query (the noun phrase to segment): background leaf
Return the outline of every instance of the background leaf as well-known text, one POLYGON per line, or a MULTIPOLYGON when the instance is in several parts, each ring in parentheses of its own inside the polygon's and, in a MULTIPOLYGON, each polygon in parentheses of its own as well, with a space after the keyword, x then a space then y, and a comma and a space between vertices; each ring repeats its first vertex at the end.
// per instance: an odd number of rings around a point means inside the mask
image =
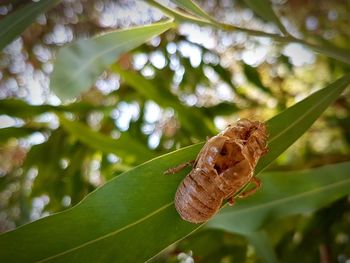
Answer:
MULTIPOLYGON (((168 254, 165 253, 168 259, 173 259, 171 262, 179 262, 179 255, 177 251, 183 251, 182 253, 192 254, 192 258, 197 262, 205 263, 222 262, 228 261, 229 262, 244 262, 247 258, 247 243, 244 238, 221 230, 215 229, 203 228, 180 242, 179 243, 175 251, 170 250, 168 254)), ((163 254, 150 261, 150 262, 154 263, 168 262, 163 254)))
POLYGON ((220 211, 222 212, 207 224, 208 226, 216 228, 224 229, 228 231, 242 233, 250 233, 258 230, 267 223, 283 216, 304 213, 309 213, 316 210, 337 199, 350 193, 350 178, 348 170, 350 169, 350 162, 346 162, 303 171, 277 172, 264 173, 262 177, 263 183, 263 187, 253 196, 248 198, 242 202, 237 203, 234 208, 226 207, 220 211))
POLYGON ((262 171, 262 167, 266 167, 291 145, 309 128, 320 115, 344 90, 350 84, 350 74, 348 74, 334 82, 327 87, 316 92, 300 102, 289 108, 280 114, 271 119, 266 123, 269 133, 268 146, 269 144, 269 153, 262 158, 259 162, 256 171, 262 171))
POLYGON ((25 118, 32 118, 38 115, 49 112, 65 112, 84 113, 95 110, 106 110, 110 108, 107 106, 95 106, 91 104, 84 102, 77 102, 65 105, 54 106, 46 104, 36 105, 31 105, 21 100, 17 99, 5 99, 0 101, 0 114, 4 114, 9 115, 14 117, 25 118))
POLYGON ((158 85, 150 80, 148 80, 141 75, 134 72, 123 70, 117 65, 113 65, 112 70, 120 75, 126 83, 127 83, 136 90, 140 94, 146 98, 154 101, 165 108, 170 107, 174 108, 178 112, 178 117, 186 128, 193 134, 198 133, 201 137, 209 136, 215 134, 216 130, 212 122, 199 110, 195 108, 191 108, 181 103, 177 97, 172 94, 169 90, 163 88, 162 85, 158 85), (198 129, 199 126, 202 129, 198 129))
POLYGON ((93 130, 89 127, 84 124, 77 121, 70 121, 61 116, 60 121, 62 126, 67 132, 71 134, 83 143, 93 148, 101 151, 107 153, 113 153, 120 157, 129 159, 132 158, 134 159, 129 161, 133 162, 137 160, 140 162, 148 160, 155 155, 146 147, 142 144, 138 143, 137 139, 131 137, 126 133, 122 133, 120 137, 116 139, 93 130))
POLYGON ((256 87, 260 89, 264 92, 270 95, 272 95, 272 93, 269 89, 269 88, 265 86, 262 82, 260 78, 259 72, 253 67, 247 64, 244 64, 243 67, 245 76, 247 77, 248 81, 249 81, 255 85, 256 87))
POLYGON ((29 26, 34 22, 38 15, 45 12, 60 2, 60 0, 39 0, 41 1, 31 2, 23 7, 17 11, 7 16, 0 21, 0 50, 1 50, 12 41, 17 37, 29 26))
POLYGON ((81 39, 71 45, 61 48, 58 53, 51 81, 51 89, 62 99, 74 98, 91 87, 94 83, 99 75, 110 65, 117 60, 120 55, 142 44, 151 38, 160 34, 174 26, 174 23, 170 21, 159 23, 146 26, 120 30, 89 39, 81 39))
POLYGON ((193 1, 189 0, 172 0, 175 4, 184 9, 191 12, 191 13, 196 15, 199 17, 206 19, 210 21, 213 21, 213 19, 204 11, 193 1))
POLYGON ((272 3, 268 0, 244 0, 245 3, 256 13, 263 18, 275 24, 280 30, 283 34, 288 34, 285 28, 279 19, 276 15, 272 8, 272 3))
POLYGON ((276 263, 278 262, 277 255, 276 255, 268 236, 267 236, 266 232, 262 231, 257 231, 259 232, 254 232, 246 234, 245 236, 254 247, 258 255, 262 258, 263 262, 270 263, 276 263))
POLYGON ((4 128, 0 129, 0 144, 11 138, 19 138, 28 136, 36 132, 43 130, 44 129, 40 129, 32 127, 7 127, 9 128, 4 128))
POLYGON ((324 43, 320 44, 315 44, 307 43, 304 41, 296 41, 309 47, 315 51, 326 56, 330 57, 347 64, 350 64, 350 50, 348 47, 347 49, 334 46, 335 45, 325 45, 324 43))

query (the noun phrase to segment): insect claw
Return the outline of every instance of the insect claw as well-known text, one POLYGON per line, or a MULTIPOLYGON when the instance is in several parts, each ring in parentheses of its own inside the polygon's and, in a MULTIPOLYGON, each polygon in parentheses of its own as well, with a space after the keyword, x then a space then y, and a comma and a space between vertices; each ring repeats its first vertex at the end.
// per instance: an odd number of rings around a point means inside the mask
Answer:
POLYGON ((233 206, 235 202, 234 197, 231 197, 228 201, 229 205, 232 206, 233 206))
POLYGON ((172 169, 174 168, 170 168, 163 172, 164 175, 174 174, 174 172, 172 172, 172 169))
POLYGON ((269 150, 268 149, 267 147, 263 150, 262 155, 263 155, 267 154, 269 150))
POLYGON ((233 206, 236 202, 234 196, 230 197, 227 201, 229 205, 229 206, 233 206))
POLYGON ((256 177, 252 177, 251 181, 249 181, 255 185, 252 189, 248 190, 245 192, 239 194, 238 197, 239 198, 244 198, 249 196, 255 193, 261 186, 261 181, 257 178, 256 177))

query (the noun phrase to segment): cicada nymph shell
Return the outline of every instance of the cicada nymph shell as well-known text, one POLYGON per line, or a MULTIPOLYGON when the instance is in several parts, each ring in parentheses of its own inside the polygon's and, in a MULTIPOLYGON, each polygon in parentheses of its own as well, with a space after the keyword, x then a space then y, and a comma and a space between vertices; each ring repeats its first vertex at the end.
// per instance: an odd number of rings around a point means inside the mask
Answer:
MULTIPOLYGON (((238 121, 235 125, 230 125, 223 131, 217 135, 209 139, 203 147, 195 160, 192 171, 187 175, 178 187, 175 197, 175 206, 177 211, 184 220, 194 223, 199 223, 204 222, 211 218, 219 209, 223 201, 228 199, 232 205, 234 202, 234 196, 238 192, 249 182, 255 183, 256 187, 250 191, 240 194, 242 197, 255 192, 260 185, 260 181, 253 176, 255 167, 260 157, 267 152, 267 134, 265 125, 260 122, 243 119, 238 121)), ((167 171, 174 174, 178 169, 172 168, 167 171)), ((180 170, 184 165, 180 165, 180 170)))

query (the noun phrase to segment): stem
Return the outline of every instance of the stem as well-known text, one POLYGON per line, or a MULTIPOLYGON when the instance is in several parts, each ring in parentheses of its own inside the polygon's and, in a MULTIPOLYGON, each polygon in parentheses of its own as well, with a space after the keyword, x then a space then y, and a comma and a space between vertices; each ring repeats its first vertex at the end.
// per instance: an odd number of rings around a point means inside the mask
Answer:
POLYGON ((198 18, 194 16, 182 13, 176 10, 171 9, 159 3, 155 0, 144 0, 149 4, 157 8, 162 11, 166 15, 174 19, 174 22, 178 24, 186 22, 191 22, 200 26, 209 26, 214 27, 221 30, 228 31, 237 31, 246 33, 253 36, 262 37, 267 37, 281 43, 298 43, 308 47, 319 53, 323 54, 345 63, 350 64, 350 52, 347 50, 341 50, 338 48, 333 48, 320 46, 313 44, 301 39, 295 37, 291 35, 282 35, 244 28, 224 23, 217 22, 217 21, 198 18))
POLYGON ((247 33, 251 35, 258 36, 274 38, 283 38, 282 36, 278 34, 274 34, 261 31, 253 30, 223 23, 220 23, 213 20, 207 20, 198 18, 191 15, 185 14, 176 10, 171 9, 161 4, 154 0, 146 0, 146 2, 162 11, 163 13, 169 17, 173 18, 175 22, 181 23, 186 22, 191 22, 200 26, 208 26, 215 27, 215 28, 227 31, 239 31, 247 33))
POLYGON ((146 0, 147 3, 157 8, 163 12, 163 13, 169 17, 173 18, 175 22, 181 23, 186 22, 191 22, 201 26, 213 26, 213 22, 210 22, 210 21, 197 18, 191 15, 185 14, 181 12, 171 9, 161 4, 154 0, 146 0))
POLYGON ((187 22, 191 22, 200 26, 210 26, 219 29, 227 31, 237 31, 244 32, 250 35, 262 37, 267 37, 272 38, 278 41, 284 42, 288 42, 290 36, 284 37, 278 34, 269 33, 261 31, 244 28, 228 24, 217 22, 213 20, 207 20, 198 18, 191 15, 185 14, 176 10, 171 9, 161 4, 154 0, 146 0, 146 2, 162 11, 166 16, 173 18, 175 22, 180 23, 187 22))
POLYGON ((275 34, 262 31, 255 30, 239 27, 233 25, 222 23, 217 23, 217 27, 220 29, 227 31, 237 31, 244 32, 250 35, 261 37, 267 37, 272 38, 276 40, 284 41, 289 37, 285 37, 278 34, 275 34))

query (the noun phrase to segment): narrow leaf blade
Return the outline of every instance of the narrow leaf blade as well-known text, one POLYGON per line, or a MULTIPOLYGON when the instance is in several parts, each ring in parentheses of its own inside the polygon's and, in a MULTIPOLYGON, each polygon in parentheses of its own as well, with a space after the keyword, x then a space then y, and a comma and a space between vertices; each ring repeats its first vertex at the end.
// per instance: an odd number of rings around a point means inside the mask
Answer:
POLYGON ((284 216, 311 212, 324 206, 350 193, 350 175, 349 177, 350 162, 346 162, 303 171, 281 172, 273 172, 265 173, 262 177, 264 187, 253 196, 241 202, 237 203, 233 209, 225 207, 218 216, 208 223, 209 226, 243 234, 259 230, 265 223, 284 216))
POLYGON ((62 99, 74 98, 78 96, 83 92, 90 88, 99 75, 109 66, 116 61, 119 56, 124 53, 135 48, 153 37, 162 33, 174 26, 174 22, 168 21, 167 22, 157 23, 146 26, 117 31, 109 33, 93 38, 87 40, 83 39, 79 40, 71 45, 61 48, 58 53, 51 81, 51 89, 62 99))
POLYGON ((245 3, 255 12, 260 16, 268 21, 269 21, 275 24, 279 29, 282 33, 287 34, 287 32, 285 28, 275 13, 272 8, 272 3, 268 0, 244 0, 245 3))
POLYGON ((172 0, 175 4, 184 9, 201 18, 207 19, 207 20, 211 21, 212 19, 209 15, 198 6, 194 1, 188 0, 172 0))
POLYGON ((113 65, 111 68, 112 70, 120 75, 125 82, 133 88, 140 94, 146 98, 152 100, 156 102, 160 105, 165 108, 170 106, 176 110, 178 114, 178 117, 186 128, 193 133, 198 133, 202 138, 210 135, 215 134, 216 130, 212 122, 199 110, 194 107, 188 107, 182 104, 177 97, 170 92, 170 91, 159 85, 156 85, 139 74, 135 72, 127 71, 122 69, 117 65, 113 65), (202 129, 198 129, 199 126, 202 129))
POLYGON ((337 60, 345 63, 350 64, 350 49, 346 49, 342 48, 332 45, 325 45, 325 43, 320 44, 315 44, 307 43, 303 41, 299 41, 299 43, 303 44, 311 48, 315 51, 326 56, 333 58, 337 60))
POLYGON ((43 130, 42 128, 24 127, 6 127, 8 128, 4 128, 0 129, 0 144, 6 142, 8 139, 13 138, 19 138, 28 136, 36 132, 42 131, 43 130))
POLYGON ((272 245, 270 240, 265 231, 256 231, 258 232, 254 232, 246 234, 245 236, 254 247, 256 251, 256 252, 263 260, 263 262, 270 263, 277 263, 278 261, 277 256, 272 245))
POLYGON ((33 118, 41 114, 49 112, 57 112, 55 113, 64 112, 69 112, 80 113, 80 114, 95 110, 110 110, 112 106, 98 106, 94 105, 84 102, 76 102, 71 104, 55 106, 47 104, 36 105, 32 105, 22 100, 16 99, 5 99, 0 101, 0 114, 4 114, 15 117, 24 118, 24 119, 29 118, 33 118))
POLYGON ((271 90, 264 85, 261 80, 259 73, 256 68, 253 67, 247 64, 244 64, 243 67, 244 73, 247 79, 257 87, 261 90, 269 95, 273 95, 272 94, 271 90))
POLYGON ((60 0, 43 0, 39 1, 36 1, 29 4, 2 19, 0 22, 0 50, 1 50, 17 37, 29 26, 33 23, 38 15, 45 12, 60 2, 60 0))
POLYGON ((117 139, 113 139, 113 138, 106 135, 93 130, 86 125, 77 121, 70 121, 62 117, 61 116, 60 121, 62 126, 66 131, 74 136, 83 143, 89 146, 94 149, 99 150, 105 153, 114 153, 120 157, 128 159, 132 158, 131 162, 141 162, 150 159, 155 155, 145 146, 137 142, 137 140, 130 138, 128 134, 124 133, 117 139))

